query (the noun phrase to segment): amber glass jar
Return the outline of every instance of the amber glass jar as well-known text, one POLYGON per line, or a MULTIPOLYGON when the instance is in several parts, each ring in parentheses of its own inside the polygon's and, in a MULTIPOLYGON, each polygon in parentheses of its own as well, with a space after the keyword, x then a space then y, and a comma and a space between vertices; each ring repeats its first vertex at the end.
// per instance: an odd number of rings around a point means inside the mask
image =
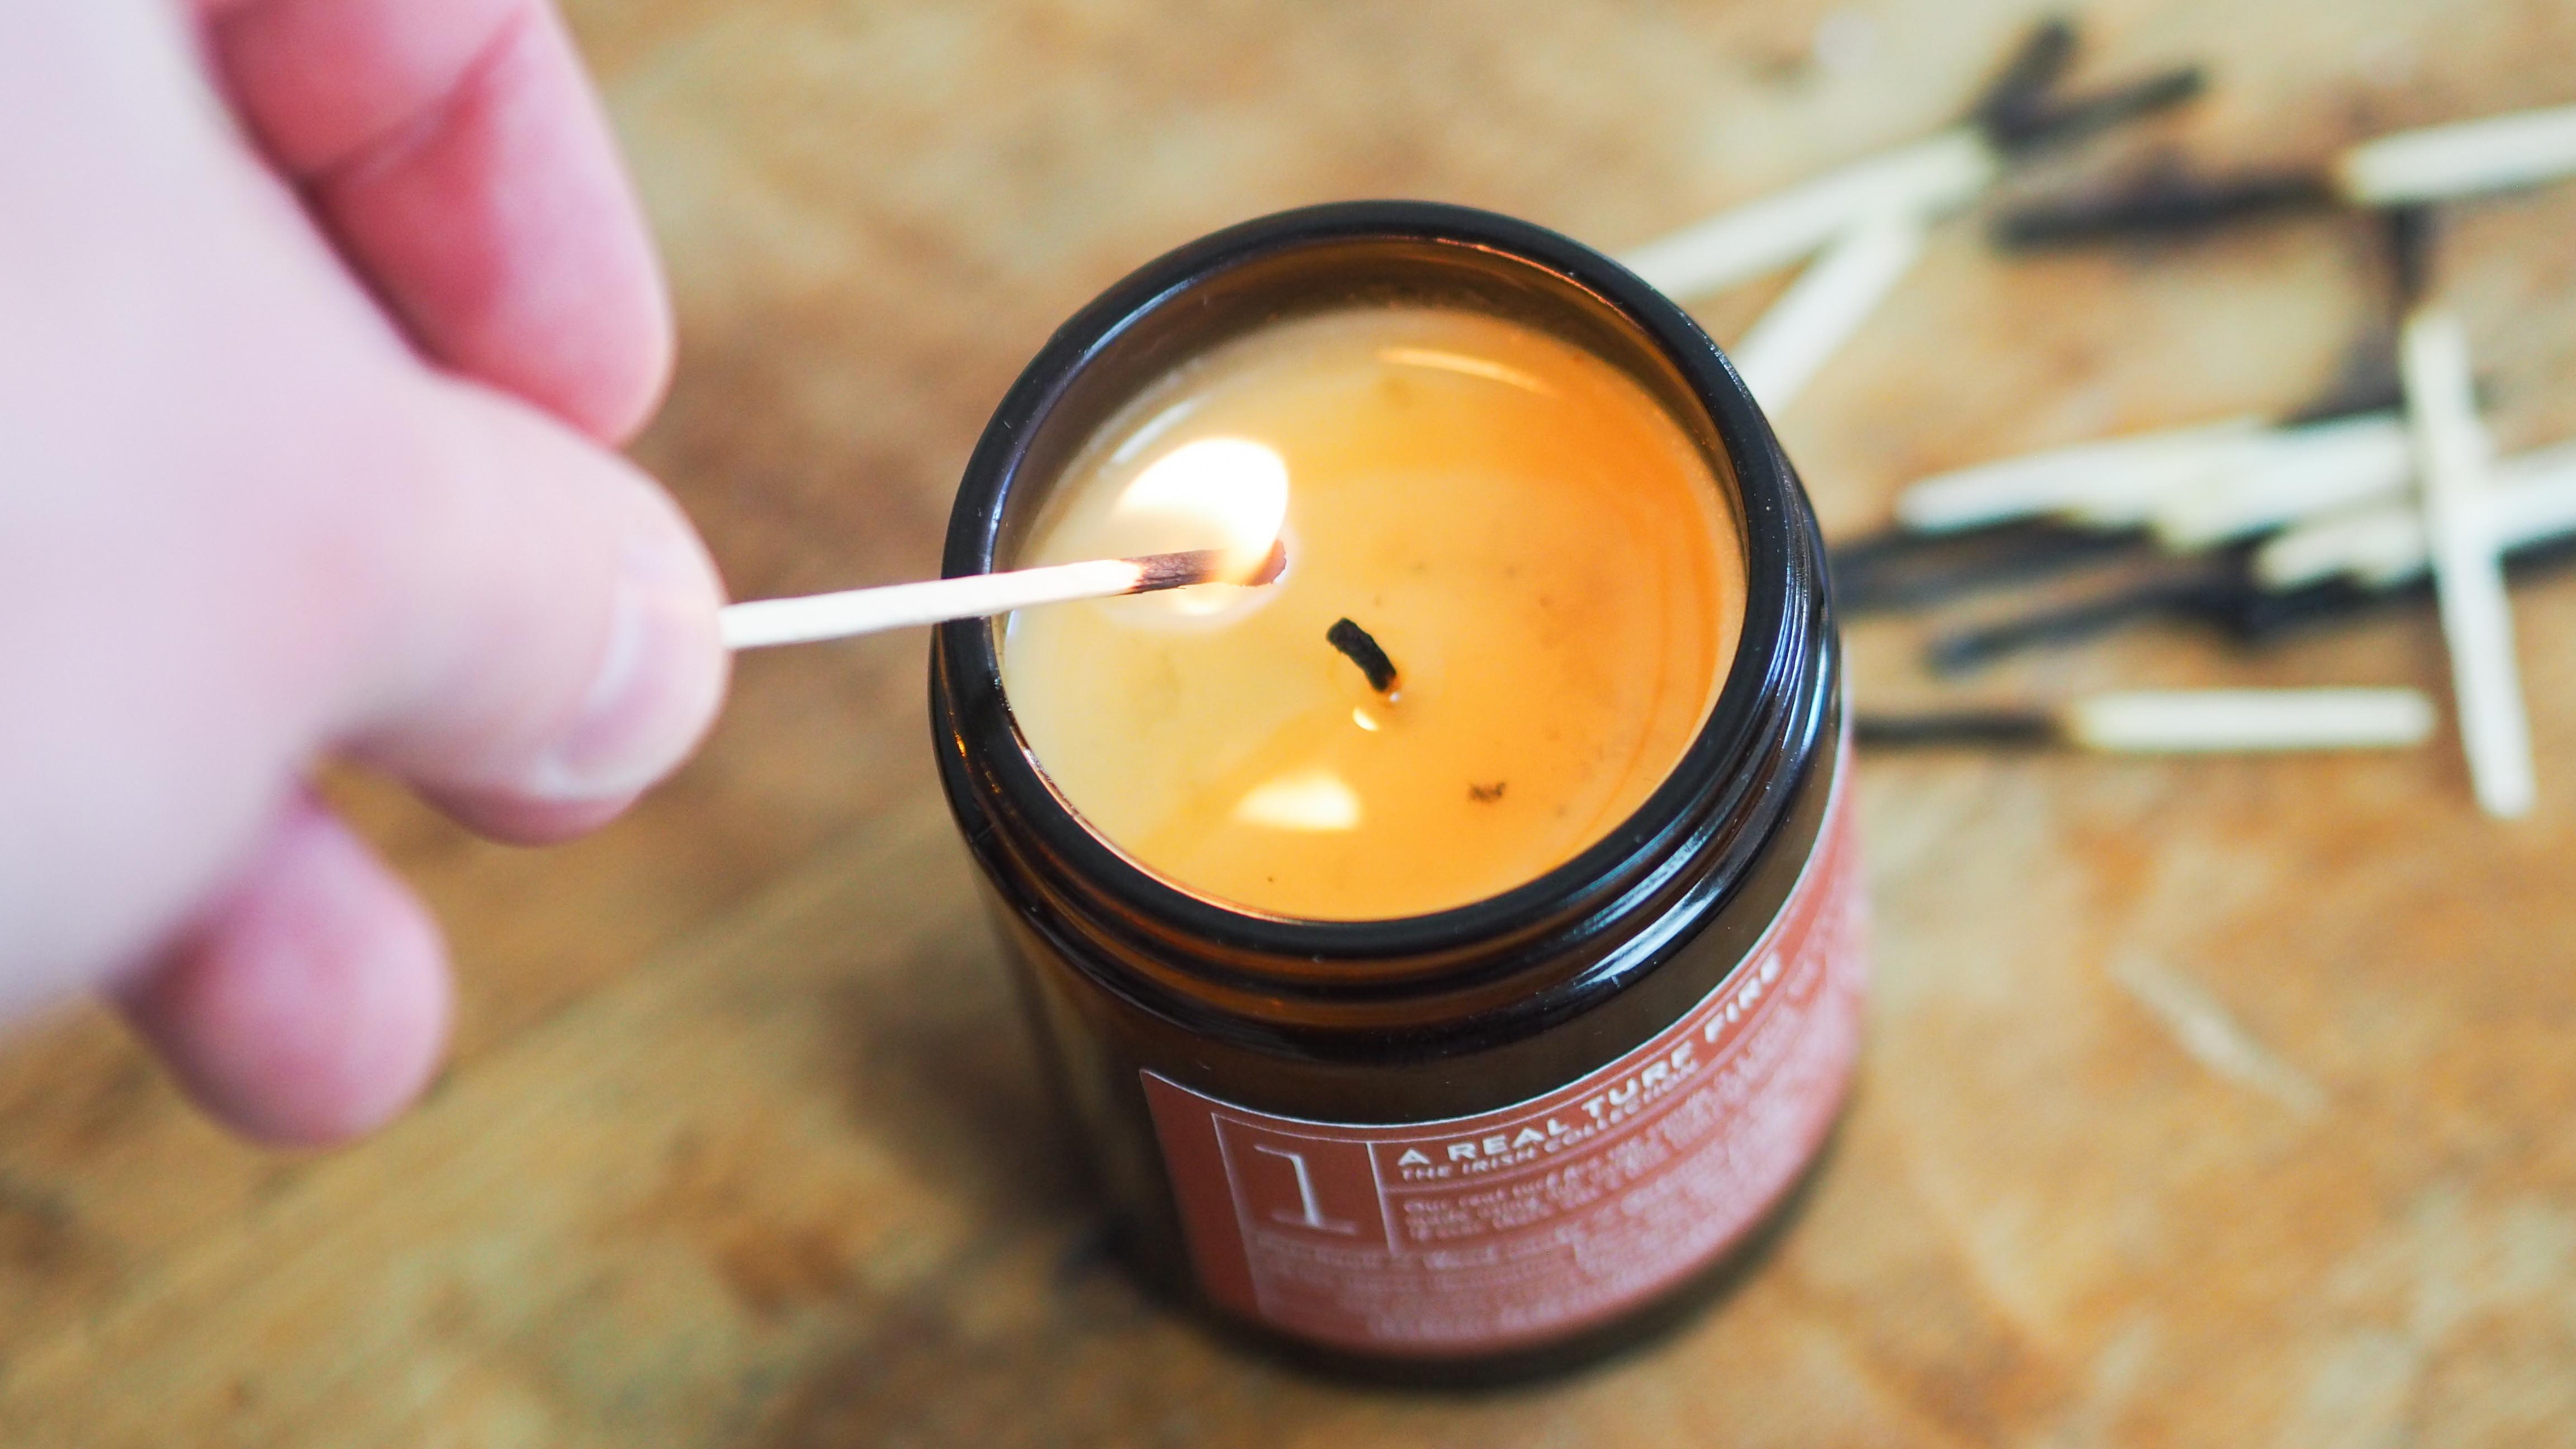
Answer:
POLYGON ((1805 1174, 1838 1112, 1857 1047, 1864 968, 1842 728, 1840 661, 1820 543, 1805 495, 1741 379, 1689 316, 1606 257, 1547 230, 1488 213, 1421 203, 1355 203, 1269 216, 1187 245, 1117 284, 1058 331, 999 406, 959 490, 942 563, 950 576, 1009 567, 1060 470, 1105 419, 1171 367, 1249 330, 1310 312, 1379 302, 1472 308, 1554 334, 1621 368, 1654 396, 1704 452, 1739 530, 1748 582, 1742 638, 1705 725, 1669 778, 1627 822, 1569 862, 1491 899, 1430 915, 1375 921, 1286 921, 1231 910, 1160 880, 1105 843, 1062 801, 1012 722, 992 624, 944 625, 933 644, 931 707, 944 788, 980 867, 1079 1140, 1141 1273, 1221 1320, 1308 1360, 1424 1382, 1503 1379, 1574 1364, 1639 1337, 1702 1298, 1805 1174))

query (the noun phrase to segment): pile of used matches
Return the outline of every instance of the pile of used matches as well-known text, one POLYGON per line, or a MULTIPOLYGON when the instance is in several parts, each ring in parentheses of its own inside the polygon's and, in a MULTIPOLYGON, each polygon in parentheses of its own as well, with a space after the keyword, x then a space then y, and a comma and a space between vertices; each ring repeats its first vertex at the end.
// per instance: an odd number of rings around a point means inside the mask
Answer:
MULTIPOLYGON (((1922 479, 1903 492, 1892 529, 1833 550, 1837 602, 1847 614, 1925 607, 1961 594, 2089 569, 2115 582, 2002 622, 1934 638, 1929 665, 1950 674, 2027 647, 2087 638, 2148 618, 2196 619, 2248 642, 2428 592, 2438 602, 2462 739, 2480 805, 2497 816, 2528 811, 2534 779, 2504 579, 2576 554, 2576 442, 2498 461, 2482 426, 2462 324, 2423 296, 2436 207, 2576 175, 2576 105, 2383 136, 2312 170, 2208 176, 2169 166, 2141 181, 2013 209, 1995 228, 2000 245, 2023 249, 2208 230, 2291 210, 2340 209, 2386 229, 2394 318, 2329 394, 2283 418, 2242 417, 2018 457, 1922 479)), ((1731 211, 1631 253, 1624 260, 1667 293, 1687 299, 1801 260, 1807 266, 1730 352, 1765 408, 1782 409, 1908 270, 1928 224, 1971 203, 2022 160, 2191 98, 2204 78, 2188 67, 2088 96, 2058 94, 2075 45, 2072 27, 2057 21, 2038 30, 1959 125, 1731 211)), ((2158 691, 2096 696, 2061 710, 2007 710, 1859 720, 1863 744, 2057 742, 2095 749, 2173 751, 2418 745, 2433 733, 2432 703, 2410 689, 2158 691)))

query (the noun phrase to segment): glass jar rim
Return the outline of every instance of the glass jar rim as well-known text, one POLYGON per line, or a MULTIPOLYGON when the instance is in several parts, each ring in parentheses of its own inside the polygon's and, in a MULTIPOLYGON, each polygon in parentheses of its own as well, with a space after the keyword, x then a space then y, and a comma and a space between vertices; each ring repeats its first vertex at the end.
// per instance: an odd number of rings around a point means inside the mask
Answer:
POLYGON ((1712 810, 1765 836, 1774 820, 1741 820, 1751 763, 1790 740, 1803 713, 1812 731, 1822 712, 1795 708, 1826 623, 1820 553, 1802 489, 1744 381, 1706 333, 1678 306, 1604 254, 1538 225, 1476 209, 1430 202, 1365 201, 1304 208, 1250 220, 1180 247, 1118 282, 1056 331, 999 405, 966 467, 942 557, 945 576, 991 571, 1003 546, 1003 521, 1035 440, 1071 384, 1149 317, 1235 269, 1287 253, 1342 246, 1413 243, 1528 269, 1532 281, 1581 296, 1620 322, 1668 366, 1704 417, 1680 421, 1705 427, 1722 452, 1719 486, 1732 488, 1746 561, 1745 613, 1737 646, 1708 717, 1671 772, 1630 817, 1565 862, 1494 896, 1426 914, 1360 921, 1275 916, 1195 894, 1139 865, 1105 839, 1061 798, 1017 729, 1002 689, 996 626, 983 620, 941 625, 933 643, 935 722, 952 801, 966 815, 962 791, 1029 831, 1061 906, 1106 905, 1166 944, 1189 942, 1212 970, 1270 989, 1298 984, 1324 965, 1343 989, 1398 988, 1487 959, 1509 944, 1543 938, 1628 897, 1687 834, 1708 832, 1712 810), (1366 984, 1345 969, 1362 962, 1379 968, 1366 984))

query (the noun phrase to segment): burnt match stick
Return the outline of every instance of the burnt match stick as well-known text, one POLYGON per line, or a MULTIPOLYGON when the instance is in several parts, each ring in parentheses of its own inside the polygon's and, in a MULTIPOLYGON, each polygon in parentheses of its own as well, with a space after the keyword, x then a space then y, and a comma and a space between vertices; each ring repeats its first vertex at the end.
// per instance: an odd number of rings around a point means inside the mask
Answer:
POLYGON ((2436 725, 2433 705, 2421 692, 2401 687, 2134 691, 2097 694, 2056 709, 1990 708, 1907 715, 1860 714, 1854 724, 1856 742, 1863 747, 2062 746, 2103 753, 2206 754, 2411 747, 2427 741, 2436 725))
POLYGON ((2239 222, 2331 208, 2339 196, 2326 178, 2310 170, 2264 170, 2209 177, 2167 166, 2113 186, 2027 204, 2005 212, 1993 225, 1994 240, 2011 249, 2037 249, 2119 238, 2193 235, 2239 222))
POLYGON ((2073 58, 2076 37, 2070 23, 2054 19, 2033 30, 1963 122, 1744 204, 1633 250, 1620 258, 1632 271, 1669 296, 1684 298, 1718 291, 1812 255, 1873 219, 1902 213, 1923 222, 1969 205, 1992 186, 2012 162, 2035 151, 2080 140, 2104 128, 2186 100, 2201 90, 2202 77, 2197 67, 2182 66, 2094 96, 2060 97, 2053 90, 2073 58))
POLYGON ((800 597, 737 603, 720 611, 720 630, 726 648, 737 650, 831 639, 1005 613, 1038 605, 1147 593, 1213 583, 1255 586, 1274 582, 1285 570, 1285 548, 1275 544, 1248 576, 1240 570, 1236 550, 1209 549, 1090 561, 800 597))
POLYGON ((1948 675, 1979 667, 2010 653, 2041 646, 2057 646, 2091 639, 2140 621, 2168 617, 2229 619, 2255 591, 2247 579, 2240 552, 2234 550, 2182 560, 2164 560, 2145 572, 2070 602, 1935 636, 1926 645, 1926 663, 1936 673, 1948 675))
POLYGON ((2528 187, 2576 174, 2576 105, 2517 112, 2396 133, 2350 147, 2324 166, 2204 177, 2168 166, 2119 187, 2023 206, 1997 222, 1996 238, 2009 247, 2043 247, 2129 236, 2174 235, 2210 230, 2234 222, 2340 206, 2368 209, 2411 207, 2528 187))
MULTIPOLYGON (((2137 622, 2165 618, 2211 625, 2241 644, 2255 644, 2432 592, 2422 577, 2429 563, 2420 507, 2411 499, 2304 523, 2257 547, 2233 547, 2166 564, 2164 569, 2072 600, 1932 638, 1926 660, 1936 673, 1955 673, 2021 650, 2079 642, 2137 622)), ((2511 582, 2576 563, 2576 448, 2562 448, 2499 463, 2490 493, 2492 527, 2511 582)), ((1863 592, 1863 603, 1889 606, 1863 592)))
POLYGON ((2028 583, 2100 564, 2117 555, 2135 552, 2143 541, 2133 532, 2092 529, 2047 519, 2025 519, 1940 534, 1918 534, 1891 527, 1829 546, 1829 563, 1838 615, 1925 608, 1955 598, 2028 583))

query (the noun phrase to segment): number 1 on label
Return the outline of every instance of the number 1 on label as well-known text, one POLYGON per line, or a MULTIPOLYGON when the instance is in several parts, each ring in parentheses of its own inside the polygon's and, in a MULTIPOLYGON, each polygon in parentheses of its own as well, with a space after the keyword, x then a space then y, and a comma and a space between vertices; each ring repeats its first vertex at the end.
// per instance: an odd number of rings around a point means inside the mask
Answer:
POLYGON ((1343 1234, 1356 1234, 1357 1228, 1353 1222, 1326 1219, 1322 1216, 1307 1163, 1302 1154, 1255 1143, 1254 1150, 1285 1159, 1294 1171, 1303 1215, 1293 1215, 1283 1209, 1274 1209, 1270 1216, 1276 1221, 1315 1230, 1343 1234))

